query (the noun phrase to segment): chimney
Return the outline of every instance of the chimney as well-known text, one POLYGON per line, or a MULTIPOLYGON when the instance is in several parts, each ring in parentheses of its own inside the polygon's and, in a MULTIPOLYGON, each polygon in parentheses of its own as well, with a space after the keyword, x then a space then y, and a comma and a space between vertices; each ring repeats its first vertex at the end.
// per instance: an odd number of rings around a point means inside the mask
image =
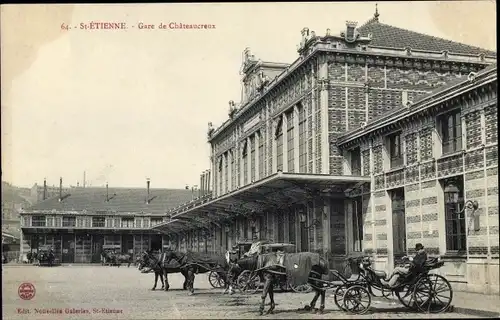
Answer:
POLYGON ((46 200, 47 196, 47 187, 46 178, 44 178, 43 193, 43 200, 46 200))
POLYGON ((86 186, 86 173, 84 170, 83 177, 83 188, 87 187, 86 186))
POLYGON ((62 198, 62 177, 60 177, 59 193, 59 199, 61 202, 62 198))
POLYGON ((150 195, 150 180, 151 179, 147 178, 147 194, 146 203, 149 203, 150 195))
POLYGON ((106 182, 106 202, 108 202, 109 201, 108 182, 106 182))
POLYGON ((211 171, 209 168, 207 175, 208 176, 207 179, 207 191, 210 192, 211 190, 211 171))
POLYGON ((204 194, 204 176, 205 172, 202 172, 201 176, 200 174, 200 186, 199 195, 201 198, 204 194))

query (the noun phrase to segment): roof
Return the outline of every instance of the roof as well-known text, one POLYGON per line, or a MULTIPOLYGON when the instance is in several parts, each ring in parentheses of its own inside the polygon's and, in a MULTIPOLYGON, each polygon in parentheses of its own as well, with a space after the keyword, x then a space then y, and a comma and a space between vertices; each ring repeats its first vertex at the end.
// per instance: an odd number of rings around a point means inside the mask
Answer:
POLYGON ((63 194, 63 200, 59 202, 59 197, 53 197, 35 204, 24 211, 41 211, 45 210, 68 211, 81 211, 85 210, 90 213, 94 213, 100 211, 139 213, 164 214, 169 210, 192 199, 192 191, 184 189, 150 189, 149 198, 149 205, 146 202, 147 191, 143 188, 110 188, 106 192, 106 188, 74 188, 63 194), (109 201, 105 201, 108 194, 109 201))
POLYGON ((409 107, 402 106, 386 113, 370 122, 363 128, 359 128, 346 132, 337 139, 337 146, 341 147, 346 144, 349 144, 356 140, 381 128, 419 113, 428 108, 467 91, 491 82, 497 80, 497 64, 495 63, 488 66, 476 74, 472 82, 468 77, 459 79, 451 82, 434 90, 429 94, 421 96, 409 107))
POLYGON ((171 233, 176 233, 191 229, 202 227, 207 227, 213 222, 231 219, 240 214, 247 214, 251 212, 263 212, 272 208, 283 207, 296 203, 301 203, 312 195, 326 193, 336 190, 346 192, 350 189, 370 182, 370 178, 365 176, 335 176, 327 174, 311 174, 291 173, 279 172, 237 189, 194 207, 190 207, 172 215, 171 220, 155 225, 151 229, 171 233))
POLYGON ((482 53, 490 55, 496 56, 496 52, 469 45, 412 31, 381 23, 376 19, 372 19, 357 29, 361 36, 372 35, 372 39, 369 45, 374 46, 394 48, 409 48, 418 50, 438 52, 447 51, 451 53, 468 54, 478 55, 482 53))

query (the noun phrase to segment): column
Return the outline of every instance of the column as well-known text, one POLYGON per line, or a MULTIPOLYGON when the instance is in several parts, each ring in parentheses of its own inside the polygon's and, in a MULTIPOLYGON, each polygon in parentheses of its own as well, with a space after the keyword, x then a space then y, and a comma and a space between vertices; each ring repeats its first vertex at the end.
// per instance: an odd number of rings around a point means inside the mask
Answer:
POLYGON ((233 165, 233 161, 234 153, 231 151, 230 150, 227 154, 228 168, 228 191, 230 191, 234 189, 234 187, 232 184, 233 165))
POLYGON ((260 162, 259 153, 260 147, 259 149, 261 138, 262 140, 262 134, 260 131, 255 133, 254 144, 255 142, 255 155, 254 159, 251 160, 254 161, 255 161, 255 180, 257 181, 264 177, 260 177, 259 173, 260 171, 260 162))
POLYGON ((222 168, 220 177, 222 184, 222 189, 220 194, 222 195, 226 193, 227 188, 226 184, 225 175, 227 174, 226 171, 227 158, 224 153, 221 155, 222 161, 222 168))
MULTIPOLYGON (((312 112, 311 117, 313 132, 308 132, 308 136, 311 135, 312 141, 311 139, 312 145, 312 172, 310 172, 314 174, 319 172, 316 171, 316 156, 317 158, 316 149, 316 136, 314 131, 316 118, 316 101, 317 97, 316 96, 316 92, 315 88, 317 84, 315 73, 315 67, 312 63, 311 66, 311 76, 312 82, 311 84, 313 89, 311 92, 311 96, 312 112)), ((306 149, 309 150, 309 148, 306 149)), ((309 122, 309 117, 308 120, 309 122)))
POLYGON ((288 117, 286 112, 285 111, 282 115, 282 133, 283 131, 282 139, 283 143, 282 141, 283 148, 282 146, 283 154, 283 158, 282 156, 283 162, 283 172, 288 172, 288 117))
MULTIPOLYGON (((299 137, 299 109, 297 105, 295 105, 293 109, 294 116, 293 119, 293 124, 294 128, 293 132, 294 140, 294 150, 295 154, 294 161, 294 172, 299 173, 300 167, 300 151, 299 142, 300 144, 299 137)), ((305 134, 304 137, 307 142, 307 137, 305 134)), ((304 104, 301 108, 305 108, 304 104)), ((306 145, 306 151, 307 149, 307 143, 306 145)), ((306 161, 307 163, 307 159, 306 157, 306 161)))
MULTIPOLYGON (((247 176, 248 177, 247 179, 248 183, 251 183, 252 176, 251 173, 252 162, 256 159, 252 159, 251 154, 252 144, 251 146, 251 141, 250 137, 248 137, 246 138, 247 148, 247 154, 246 156, 248 157, 247 176)), ((255 143, 255 138, 254 141, 255 143)))
MULTIPOLYGON (((320 173, 329 174, 330 170, 330 147, 329 138, 328 115, 328 64, 326 59, 320 59, 320 63, 318 75, 318 78, 323 80, 320 87, 319 107, 321 111, 321 143, 322 147, 321 153, 322 165, 320 173)), ((348 118, 346 118, 346 125, 348 122, 348 118)), ((348 102, 346 97, 346 104, 348 102)), ((346 70, 347 73, 347 67, 346 70)))
POLYGON ((330 200, 330 194, 328 194, 328 195, 324 197, 323 212, 323 220, 322 218, 323 226, 323 248, 325 252, 331 252, 331 218, 330 209, 331 211, 330 205, 331 201, 330 200))
POLYGON ((271 135, 272 153, 272 160, 271 158, 272 164, 272 172, 267 174, 269 175, 277 172, 277 147, 276 143, 275 134, 277 128, 278 122, 277 120, 273 119, 273 125, 271 126, 272 130, 269 134, 271 135))

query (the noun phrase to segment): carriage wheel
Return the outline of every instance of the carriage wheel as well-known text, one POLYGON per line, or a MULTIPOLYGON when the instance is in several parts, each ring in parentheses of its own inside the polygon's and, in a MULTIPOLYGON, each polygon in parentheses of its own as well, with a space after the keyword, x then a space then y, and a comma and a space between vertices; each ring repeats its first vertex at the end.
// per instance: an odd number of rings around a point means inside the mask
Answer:
POLYGON ((366 313, 369 309, 371 304, 371 295, 365 287, 358 285, 354 285, 354 286, 347 288, 343 297, 343 310, 347 311, 353 314, 362 314, 366 313))
POLYGON ((293 292, 300 293, 309 293, 311 292, 313 288, 312 287, 309 283, 305 283, 307 284, 295 285, 290 284, 290 288, 291 288, 293 292))
POLYGON ((257 273, 252 273, 252 272, 248 270, 244 270, 240 275, 237 280, 237 285, 241 292, 249 294, 255 294, 260 288, 260 278, 257 273))
POLYGON ((280 277, 279 280, 274 282, 274 288, 275 290, 279 289, 283 292, 284 292, 288 291, 289 287, 288 280, 287 282, 286 276, 282 276, 284 277, 280 277))
POLYGON ((402 305, 413 310, 417 309, 416 308, 414 302, 414 286, 406 286, 400 290, 394 292, 398 299, 402 305))
POLYGON ((209 282, 213 288, 218 288, 216 289, 224 288, 225 286, 225 281, 217 272, 213 271, 212 270, 209 274, 209 282))
POLYGON ((448 310, 453 297, 453 293, 450 283, 443 277, 436 274, 430 274, 425 277, 420 279, 417 283, 413 295, 416 306, 421 312, 434 313, 440 313, 448 310))
POLYGON ((334 295, 334 301, 337 306, 339 309, 340 310, 346 311, 344 308, 344 295, 346 291, 347 288, 343 286, 340 286, 335 290, 334 295))

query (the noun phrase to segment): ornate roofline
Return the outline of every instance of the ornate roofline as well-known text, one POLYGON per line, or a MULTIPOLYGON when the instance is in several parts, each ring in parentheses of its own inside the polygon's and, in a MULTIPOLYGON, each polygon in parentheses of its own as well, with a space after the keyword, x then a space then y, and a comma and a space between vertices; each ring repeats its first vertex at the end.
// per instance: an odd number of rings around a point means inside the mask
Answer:
POLYGON ((403 120, 407 118, 423 112, 428 109, 458 95, 462 95, 466 92, 494 81, 497 80, 497 66, 495 64, 476 74, 472 73, 469 75, 468 79, 436 91, 435 92, 425 96, 416 102, 409 108, 405 106, 400 107, 377 119, 363 127, 350 131, 340 136, 337 141, 337 146, 342 148, 344 146, 368 135, 373 134, 377 131, 385 127, 403 120))
POLYGON ((436 60, 446 62, 486 64, 496 62, 496 56, 486 56, 467 54, 459 54, 444 52, 436 52, 420 50, 411 50, 411 48, 396 48, 370 47, 371 51, 363 51, 344 49, 333 49, 327 42, 317 42, 309 55, 303 56, 296 59, 292 64, 269 83, 260 96, 241 105, 232 119, 228 119, 224 122, 216 129, 212 133, 208 140, 209 143, 217 138, 239 118, 248 110, 266 98, 266 95, 285 80, 294 72, 320 52, 326 52, 344 54, 352 54, 368 56, 381 56, 385 58, 421 59, 426 60, 436 60))

